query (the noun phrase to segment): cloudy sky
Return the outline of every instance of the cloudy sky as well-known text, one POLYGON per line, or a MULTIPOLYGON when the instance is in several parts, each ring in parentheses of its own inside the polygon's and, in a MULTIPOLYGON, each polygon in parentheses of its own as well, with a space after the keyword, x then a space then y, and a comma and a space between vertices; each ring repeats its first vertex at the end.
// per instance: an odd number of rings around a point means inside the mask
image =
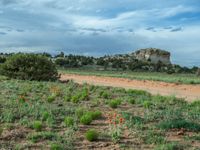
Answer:
POLYGON ((172 54, 172 62, 187 66, 196 65, 200 65, 200 0, 0 0, 0 52, 26 51, 31 52, 44 52, 56 53, 60 51, 65 51, 66 55, 70 53, 87 55, 100 56, 107 54, 126 53, 142 48, 154 47, 169 50, 172 54))

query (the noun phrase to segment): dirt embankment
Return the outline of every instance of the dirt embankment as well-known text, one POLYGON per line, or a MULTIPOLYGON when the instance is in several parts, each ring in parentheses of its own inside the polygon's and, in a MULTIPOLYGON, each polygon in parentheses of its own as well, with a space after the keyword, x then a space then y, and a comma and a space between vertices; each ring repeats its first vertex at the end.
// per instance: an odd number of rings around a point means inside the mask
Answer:
POLYGON ((180 98, 184 98, 188 101, 200 100, 200 85, 188 85, 184 84, 168 83, 155 81, 143 80, 133 80, 121 78, 106 77, 94 76, 75 75, 73 74, 62 74, 61 76, 61 80, 69 80, 71 79, 78 83, 86 83, 96 85, 109 86, 116 87, 120 87, 128 89, 135 89, 144 90, 149 92, 152 94, 159 94, 165 96, 175 96, 180 98))

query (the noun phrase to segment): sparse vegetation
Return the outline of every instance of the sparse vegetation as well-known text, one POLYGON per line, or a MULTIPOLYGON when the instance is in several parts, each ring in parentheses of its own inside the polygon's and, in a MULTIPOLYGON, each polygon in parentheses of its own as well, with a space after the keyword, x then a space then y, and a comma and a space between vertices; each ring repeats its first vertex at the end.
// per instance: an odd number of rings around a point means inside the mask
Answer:
POLYGON ((181 99, 173 97, 153 96, 147 92, 140 90, 127 90, 119 88, 92 86, 86 84, 80 85, 70 81, 66 83, 37 81, 28 81, 13 79, 8 79, 0 76, 0 109, 0 129, 2 129, 0 144, 0 149, 29 149, 37 147, 39 149, 81 149, 99 148, 106 149, 113 149, 113 147, 119 147, 130 150, 133 146, 139 149, 155 149, 160 150, 165 149, 170 150, 181 149, 198 149, 200 126, 200 116, 199 118, 200 105, 199 101, 189 103, 181 99), (179 139, 179 143, 174 140, 173 135, 179 139), (96 142, 82 142, 83 139, 96 142), (76 100, 72 100, 72 96, 77 96, 76 100), (48 99, 53 95, 53 100, 48 99), (70 96, 69 100, 65 99, 70 96))

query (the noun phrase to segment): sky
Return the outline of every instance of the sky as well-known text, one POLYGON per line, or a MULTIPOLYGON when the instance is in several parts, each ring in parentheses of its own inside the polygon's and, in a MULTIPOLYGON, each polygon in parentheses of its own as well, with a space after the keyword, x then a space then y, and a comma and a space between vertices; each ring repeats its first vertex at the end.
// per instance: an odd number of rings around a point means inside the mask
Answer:
POLYGON ((200 0, 0 0, 0 52, 48 52, 54 54, 63 51, 67 54, 76 54, 98 56, 126 53, 130 53, 141 48, 150 48, 150 47, 163 49, 171 52, 171 58, 172 62, 178 64, 186 66, 200 66, 200 0))

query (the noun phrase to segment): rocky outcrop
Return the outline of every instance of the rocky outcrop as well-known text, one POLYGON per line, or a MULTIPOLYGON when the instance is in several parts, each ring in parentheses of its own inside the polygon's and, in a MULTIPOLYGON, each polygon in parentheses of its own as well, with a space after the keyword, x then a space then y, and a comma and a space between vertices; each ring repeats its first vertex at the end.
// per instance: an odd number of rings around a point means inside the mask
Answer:
POLYGON ((136 57, 135 58, 141 61, 147 61, 152 63, 156 63, 155 64, 160 62, 164 64, 171 64, 170 57, 171 56, 170 52, 167 51, 154 48, 148 48, 146 49, 142 49, 135 52, 132 54, 136 57))

